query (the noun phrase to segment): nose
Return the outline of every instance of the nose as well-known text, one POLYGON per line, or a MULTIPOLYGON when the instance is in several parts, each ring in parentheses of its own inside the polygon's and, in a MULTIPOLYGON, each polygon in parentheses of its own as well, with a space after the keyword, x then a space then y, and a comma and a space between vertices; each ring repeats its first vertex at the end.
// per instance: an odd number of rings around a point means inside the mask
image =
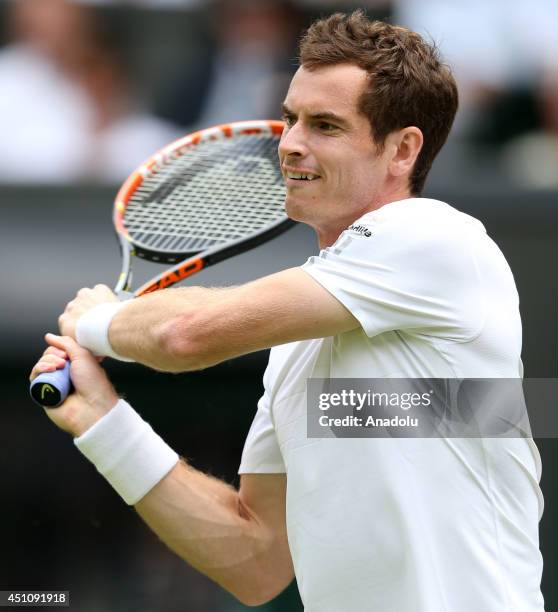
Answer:
POLYGON ((299 121, 290 126, 285 126, 284 130, 281 137, 279 145, 279 154, 281 158, 285 158, 289 156, 300 157, 304 157, 307 152, 306 137, 305 139, 303 127, 299 121))

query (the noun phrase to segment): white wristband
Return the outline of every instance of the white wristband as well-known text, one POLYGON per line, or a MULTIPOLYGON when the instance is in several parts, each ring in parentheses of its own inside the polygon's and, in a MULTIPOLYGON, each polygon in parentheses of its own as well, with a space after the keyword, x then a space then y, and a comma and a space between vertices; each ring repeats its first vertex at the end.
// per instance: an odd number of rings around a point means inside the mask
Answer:
POLYGON ((141 418, 125 400, 119 400, 113 409, 98 421, 82 435, 74 439, 75 445, 95 466, 127 504, 133 505, 145 496, 178 462, 179 456, 153 430, 150 425, 141 418))
POLYGON ((108 333, 111 321, 116 314, 127 302, 108 302, 93 307, 78 319, 76 327, 76 341, 82 346, 88 349, 97 356, 108 356, 121 361, 132 362, 133 359, 121 356, 113 350, 108 338, 108 333))

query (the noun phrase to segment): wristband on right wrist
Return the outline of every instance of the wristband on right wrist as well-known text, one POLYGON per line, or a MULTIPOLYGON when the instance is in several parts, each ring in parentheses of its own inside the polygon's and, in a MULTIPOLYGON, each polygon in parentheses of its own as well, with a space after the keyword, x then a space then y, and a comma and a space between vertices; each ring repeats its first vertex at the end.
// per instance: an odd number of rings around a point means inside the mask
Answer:
POLYGON ((98 421, 82 435, 74 439, 74 444, 95 466, 127 504, 133 505, 145 496, 160 480, 166 476, 179 460, 179 455, 165 443, 128 403, 121 399, 117 403, 114 408, 98 421))

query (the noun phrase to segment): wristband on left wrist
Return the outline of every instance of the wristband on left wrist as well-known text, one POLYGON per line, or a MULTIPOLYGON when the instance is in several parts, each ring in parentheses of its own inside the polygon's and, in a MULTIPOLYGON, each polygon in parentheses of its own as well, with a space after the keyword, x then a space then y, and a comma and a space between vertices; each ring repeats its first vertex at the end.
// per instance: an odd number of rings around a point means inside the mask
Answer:
POLYGON ((109 341, 108 335, 111 322, 113 318, 126 304, 126 302, 106 302, 108 303, 99 304, 90 309, 79 318, 76 325, 76 339, 79 344, 90 351, 97 356, 107 356, 122 361, 129 362, 133 362, 133 359, 120 355, 114 351, 109 341))

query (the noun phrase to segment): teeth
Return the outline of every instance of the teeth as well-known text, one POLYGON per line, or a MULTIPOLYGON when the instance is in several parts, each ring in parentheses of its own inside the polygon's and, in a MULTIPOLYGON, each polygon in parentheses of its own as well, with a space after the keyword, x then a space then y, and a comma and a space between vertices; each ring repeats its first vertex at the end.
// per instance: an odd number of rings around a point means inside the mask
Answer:
POLYGON ((288 171, 286 172, 288 178, 300 180, 301 179, 310 180, 314 180, 320 177, 317 176, 319 175, 300 173, 288 171))

